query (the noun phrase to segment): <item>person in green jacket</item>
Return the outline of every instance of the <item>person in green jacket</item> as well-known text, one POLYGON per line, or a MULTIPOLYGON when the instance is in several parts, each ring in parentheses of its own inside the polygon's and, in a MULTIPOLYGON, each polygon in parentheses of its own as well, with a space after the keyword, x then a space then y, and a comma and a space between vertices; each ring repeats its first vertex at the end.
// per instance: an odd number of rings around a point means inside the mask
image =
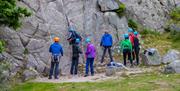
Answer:
POLYGON ((129 35, 128 34, 124 34, 124 38, 126 38, 124 40, 120 42, 121 50, 123 53, 124 64, 126 67, 126 57, 128 54, 128 59, 130 60, 131 66, 132 68, 133 64, 131 56, 132 49, 132 45, 129 39, 129 35))

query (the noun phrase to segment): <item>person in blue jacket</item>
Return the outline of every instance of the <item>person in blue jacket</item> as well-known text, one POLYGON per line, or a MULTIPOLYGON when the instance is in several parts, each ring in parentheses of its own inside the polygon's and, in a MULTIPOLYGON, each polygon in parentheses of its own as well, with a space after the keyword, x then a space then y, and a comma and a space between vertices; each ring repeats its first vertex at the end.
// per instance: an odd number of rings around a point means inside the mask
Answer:
POLYGON ((107 49, 108 51, 111 63, 113 60, 112 53, 111 52, 111 48, 113 44, 113 39, 111 34, 109 34, 107 30, 106 30, 104 34, 101 39, 100 46, 103 46, 104 48, 103 55, 102 56, 101 63, 103 63, 105 54, 106 54, 107 49))
POLYGON ((52 78, 54 72, 54 78, 56 79, 60 78, 58 77, 59 75, 59 62, 62 55, 63 57, 63 49, 61 45, 59 44, 59 40, 61 40, 57 37, 54 38, 54 43, 52 44, 51 45, 49 49, 49 51, 51 54, 51 66, 49 75, 49 79, 53 79, 52 78))

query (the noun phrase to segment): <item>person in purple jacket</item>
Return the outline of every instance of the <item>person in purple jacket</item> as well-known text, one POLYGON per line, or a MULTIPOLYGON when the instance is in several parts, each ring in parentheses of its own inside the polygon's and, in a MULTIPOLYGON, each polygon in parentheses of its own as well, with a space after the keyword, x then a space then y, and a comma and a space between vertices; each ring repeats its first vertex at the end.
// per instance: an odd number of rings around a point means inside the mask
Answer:
POLYGON ((88 72, 89 74, 89 64, 90 66, 91 76, 94 76, 94 60, 96 56, 96 50, 94 45, 92 44, 90 39, 88 38, 86 39, 87 46, 86 53, 85 52, 86 56, 87 61, 86 59, 86 65, 85 70, 86 68, 85 76, 83 77, 85 77, 89 76, 88 72))

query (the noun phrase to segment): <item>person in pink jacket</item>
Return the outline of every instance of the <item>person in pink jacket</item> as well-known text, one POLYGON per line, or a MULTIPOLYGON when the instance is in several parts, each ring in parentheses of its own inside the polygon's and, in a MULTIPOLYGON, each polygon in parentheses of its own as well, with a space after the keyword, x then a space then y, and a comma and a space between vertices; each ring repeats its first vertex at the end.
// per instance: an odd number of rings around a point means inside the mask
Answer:
POLYGON ((89 76, 89 73, 88 75, 89 71, 89 64, 90 66, 91 76, 94 76, 94 60, 96 56, 96 50, 94 45, 92 44, 90 39, 88 38, 86 39, 87 47, 85 55, 86 53, 86 66, 85 68, 86 70, 84 78, 85 77, 89 76))

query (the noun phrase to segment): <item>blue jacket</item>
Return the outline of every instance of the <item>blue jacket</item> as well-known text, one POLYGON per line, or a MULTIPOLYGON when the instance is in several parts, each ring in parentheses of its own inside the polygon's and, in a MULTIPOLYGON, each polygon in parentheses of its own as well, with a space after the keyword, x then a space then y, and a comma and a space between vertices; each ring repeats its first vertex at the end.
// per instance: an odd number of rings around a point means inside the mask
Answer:
POLYGON ((102 36, 101 43, 100 45, 103 46, 112 46, 113 42, 112 36, 110 34, 106 33, 102 36))
POLYGON ((61 45, 60 44, 55 42, 56 43, 51 44, 50 49, 49 47, 49 52, 53 54, 51 55, 56 54, 61 54, 62 57, 63 55, 63 49, 61 45))

